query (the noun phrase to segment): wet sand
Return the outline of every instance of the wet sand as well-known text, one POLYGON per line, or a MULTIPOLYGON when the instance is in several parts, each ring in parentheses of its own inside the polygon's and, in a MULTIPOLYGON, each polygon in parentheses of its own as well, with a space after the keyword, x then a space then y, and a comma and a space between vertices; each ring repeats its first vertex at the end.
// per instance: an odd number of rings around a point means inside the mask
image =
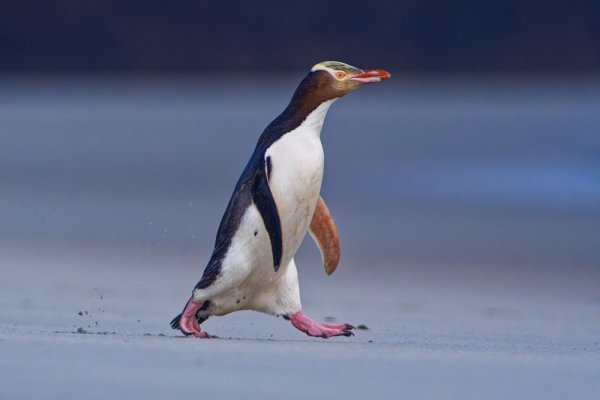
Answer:
POLYGON ((154 399, 195 396, 215 398, 323 398, 327 396, 394 398, 531 399, 594 398, 600 389, 599 301, 593 287, 532 296, 523 283, 511 285, 511 296, 503 296, 492 282, 480 282, 477 288, 450 278, 445 283, 403 273, 366 275, 342 269, 331 277, 325 277, 317 263, 300 270, 305 311, 316 318, 365 325, 351 338, 314 339, 295 330, 286 320, 247 311, 207 320, 203 328, 221 339, 208 340, 184 338, 168 327, 169 319, 178 312, 199 270, 183 265, 192 260, 180 260, 181 265, 168 265, 172 257, 114 252, 110 255, 82 254, 75 258, 55 249, 40 249, 26 257, 3 253, 0 264, 3 272, 0 335, 1 398, 14 399, 44 398, 51 399, 84 397, 94 399, 134 397, 154 399), (123 258, 136 265, 123 266, 123 258))

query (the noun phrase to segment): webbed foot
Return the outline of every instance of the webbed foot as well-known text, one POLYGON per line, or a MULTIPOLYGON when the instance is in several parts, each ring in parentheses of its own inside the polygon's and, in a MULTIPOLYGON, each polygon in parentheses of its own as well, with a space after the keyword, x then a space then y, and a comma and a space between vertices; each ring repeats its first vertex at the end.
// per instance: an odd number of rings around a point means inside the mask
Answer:
POLYGON ((347 324, 337 324, 321 323, 312 319, 305 315, 301 310, 297 312, 293 313, 286 316, 290 321, 294 327, 310 336, 326 338, 334 336, 353 336, 352 330, 354 326, 347 324))
POLYGON ((212 336, 205 332, 201 331, 197 315, 203 304, 194 302, 192 298, 190 298, 182 313, 176 317, 171 322, 171 327, 174 329, 178 329, 186 336, 201 338, 216 338, 216 336, 212 336))

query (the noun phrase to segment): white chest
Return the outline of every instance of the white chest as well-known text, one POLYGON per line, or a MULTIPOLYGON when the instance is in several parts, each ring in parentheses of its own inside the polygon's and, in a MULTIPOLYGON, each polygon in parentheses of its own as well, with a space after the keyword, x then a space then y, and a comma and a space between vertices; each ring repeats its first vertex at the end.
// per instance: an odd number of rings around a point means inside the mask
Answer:
POLYGON ((276 203, 282 226, 283 242, 283 262, 289 262, 299 247, 308 229, 319 195, 323 175, 324 157, 320 134, 326 112, 332 102, 326 102, 315 109, 298 128, 286 134, 268 149, 264 157, 271 157, 272 171, 269 181, 269 185, 276 203))

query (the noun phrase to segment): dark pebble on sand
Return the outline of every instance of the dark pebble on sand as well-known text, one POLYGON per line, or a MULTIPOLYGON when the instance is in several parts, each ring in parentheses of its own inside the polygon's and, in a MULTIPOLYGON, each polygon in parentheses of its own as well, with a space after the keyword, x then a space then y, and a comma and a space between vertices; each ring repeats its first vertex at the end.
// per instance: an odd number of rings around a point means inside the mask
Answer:
POLYGON ((81 311, 80 310, 77 314, 81 316, 83 316, 83 312, 81 311))
POLYGON ((366 325, 362 324, 361 324, 357 326, 356 329, 363 330, 367 330, 369 329, 366 325))
POLYGON ((81 334, 86 334, 89 332, 84 329, 85 328, 79 327, 76 332, 76 333, 81 334))

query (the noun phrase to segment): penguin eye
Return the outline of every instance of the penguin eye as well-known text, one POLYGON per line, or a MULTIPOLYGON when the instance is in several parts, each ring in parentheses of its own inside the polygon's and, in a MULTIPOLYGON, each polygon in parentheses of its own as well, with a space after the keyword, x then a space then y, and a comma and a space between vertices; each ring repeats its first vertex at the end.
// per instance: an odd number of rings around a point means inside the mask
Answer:
POLYGON ((342 71, 337 71, 335 74, 336 78, 339 80, 341 80, 345 78, 346 77, 346 73, 342 71))

